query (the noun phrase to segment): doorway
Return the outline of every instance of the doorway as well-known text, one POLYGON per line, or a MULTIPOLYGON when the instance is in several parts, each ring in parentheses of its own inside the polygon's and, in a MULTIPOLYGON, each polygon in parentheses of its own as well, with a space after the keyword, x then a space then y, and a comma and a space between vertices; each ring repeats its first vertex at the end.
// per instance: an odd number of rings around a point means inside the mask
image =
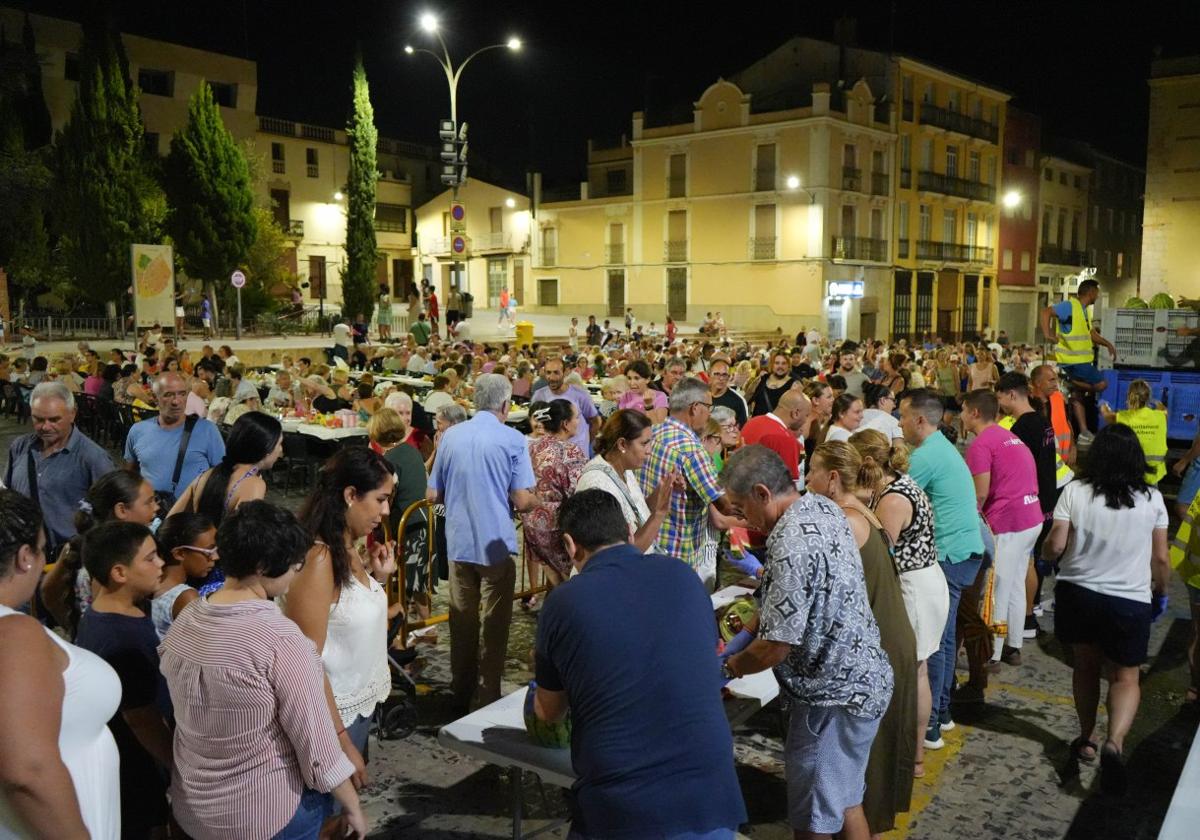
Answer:
POLYGON ((667 315, 677 321, 686 320, 687 312, 687 268, 667 268, 667 315))
POLYGON ((609 317, 622 317, 625 309, 625 274, 623 270, 609 270, 607 274, 608 288, 608 308, 607 313, 609 317))

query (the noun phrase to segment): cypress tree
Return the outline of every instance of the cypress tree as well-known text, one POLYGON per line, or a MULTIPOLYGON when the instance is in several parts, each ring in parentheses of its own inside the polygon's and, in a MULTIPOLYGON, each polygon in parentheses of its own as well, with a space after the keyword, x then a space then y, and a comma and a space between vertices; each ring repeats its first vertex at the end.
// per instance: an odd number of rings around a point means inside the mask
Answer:
POLYGON ((142 168, 143 126, 135 88, 128 78, 128 67, 119 35, 104 16, 96 15, 84 22, 79 91, 68 122, 55 138, 55 161, 56 179, 54 216, 66 264, 82 294, 98 302, 121 299, 130 283, 130 245, 140 241, 156 241, 159 234, 152 206, 157 190, 142 168))
POLYGON ((172 138, 169 152, 163 164, 164 184, 170 209, 167 217, 166 228, 175 245, 177 258, 189 276, 215 285, 228 295, 228 279, 233 270, 244 264, 256 235, 256 221, 253 211, 253 189, 250 169, 244 153, 224 125, 209 85, 204 82, 190 100, 188 122, 172 138))
POLYGON ((366 76, 360 53, 357 57, 353 77, 353 110, 347 128, 350 151, 347 188, 346 269, 342 276, 343 296, 343 314, 352 318, 363 312, 368 322, 372 315, 376 293, 375 275, 378 253, 374 223, 377 181, 378 177, 376 156, 377 136, 366 76))

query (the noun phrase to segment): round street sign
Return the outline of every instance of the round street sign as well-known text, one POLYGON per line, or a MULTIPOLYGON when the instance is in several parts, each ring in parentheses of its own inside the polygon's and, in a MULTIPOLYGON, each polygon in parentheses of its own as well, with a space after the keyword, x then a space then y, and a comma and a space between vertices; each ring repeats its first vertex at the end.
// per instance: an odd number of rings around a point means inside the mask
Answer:
POLYGON ((462 204, 456 203, 452 205, 451 214, 452 218, 456 221, 462 221, 465 216, 465 210, 462 204))
POLYGON ((452 248, 455 254, 462 254, 465 250, 465 239, 461 236, 454 236, 452 243, 452 248))
POLYGON ((231 275, 231 282, 233 287, 240 289, 244 287, 246 282, 246 276, 241 270, 235 270, 231 275))

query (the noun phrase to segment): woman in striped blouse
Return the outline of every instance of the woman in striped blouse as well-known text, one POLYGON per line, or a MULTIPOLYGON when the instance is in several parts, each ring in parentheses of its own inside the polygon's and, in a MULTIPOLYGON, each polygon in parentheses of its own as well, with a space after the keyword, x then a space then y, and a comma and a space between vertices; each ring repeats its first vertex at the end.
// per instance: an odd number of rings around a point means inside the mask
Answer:
POLYGON ((216 538, 227 580, 223 588, 197 601, 175 619, 160 648, 161 664, 175 707, 174 764, 171 793, 174 816, 187 835, 198 840, 238 837, 247 840, 316 838, 332 810, 329 793, 340 803, 346 827, 366 837, 367 827, 351 777, 355 769, 343 752, 326 706, 322 663, 314 645, 271 599, 285 592, 304 561, 310 540, 291 514, 264 501, 250 501, 225 517, 216 538))

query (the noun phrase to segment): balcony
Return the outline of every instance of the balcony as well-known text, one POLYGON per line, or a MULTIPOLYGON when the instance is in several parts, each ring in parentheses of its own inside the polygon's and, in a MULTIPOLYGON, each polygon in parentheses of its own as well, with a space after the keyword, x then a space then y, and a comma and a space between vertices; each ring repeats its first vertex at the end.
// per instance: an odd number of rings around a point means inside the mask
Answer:
POLYGON ((296 125, 294 122, 270 117, 259 117, 259 130, 265 133, 274 134, 282 136, 294 137, 296 134, 296 125))
POLYGON ((833 237, 832 248, 834 259, 845 260, 857 260, 882 262, 887 260, 887 241, 883 239, 878 239, 863 237, 833 237))
POLYGON ((620 265, 625 263, 625 249, 623 243, 610 243, 605 246, 606 264, 613 265, 620 265))
POLYGON ((377 232, 400 233, 407 233, 407 226, 404 221, 396 220, 389 220, 376 218, 374 221, 374 227, 377 232))
POLYGON ((335 131, 331 128, 302 124, 300 133, 302 138, 331 143, 335 142, 335 131))
POLYGON ((431 237, 421 240, 423 249, 427 243, 428 249, 426 253, 437 256, 450 256, 458 258, 467 258, 472 250, 472 240, 464 235, 464 251, 456 255, 453 250, 453 243, 455 236, 446 237, 431 237))
POLYGON ((901 116, 903 121, 913 122, 914 104, 912 100, 903 100, 902 103, 901 116))
POLYGON ((922 102, 920 110, 920 120, 922 124, 941 128, 971 137, 981 139, 994 144, 998 142, 998 127, 991 123, 927 103, 922 102))
POLYGON ((300 219, 289 219, 285 231, 285 235, 291 239, 303 239, 304 235, 304 221, 300 219))
POLYGON ((544 267, 552 267, 557 265, 557 254, 556 247, 543 245, 540 252, 541 260, 540 265, 544 267))
POLYGON ((777 237, 757 237, 749 240, 751 260, 758 260, 769 261, 777 259, 777 237))
POLYGON ((307 164, 306 169, 307 177, 313 178, 317 178, 319 175, 319 166, 312 164, 307 164))
POLYGON ((902 168, 900 171, 900 179, 899 186, 906 189, 912 187, 912 170, 902 168))
POLYGON ((844 167, 842 175, 842 189, 847 191, 862 192, 862 170, 855 167, 844 167))
POLYGON ((987 203, 995 203, 996 197, 995 187, 989 184, 927 171, 920 171, 918 175, 918 189, 923 191, 939 193, 945 195, 954 196, 987 203))
POLYGON ((906 238, 898 239, 898 250, 897 259, 908 259, 910 255, 910 240, 906 238))
POLYGON ((688 243, 685 238, 680 240, 669 240, 664 243, 664 261, 674 263, 687 261, 687 247, 688 243))
POLYGON ((272 160, 272 170, 274 174, 285 174, 285 160, 272 160))
POLYGON ((930 241, 916 241, 916 258, 920 260, 926 260, 946 262, 991 264, 994 258, 994 249, 989 247, 930 241))
POLYGON ((1065 248, 1057 245, 1042 245, 1039 251, 1039 262, 1044 263, 1077 267, 1089 265, 1088 255, 1085 251, 1065 248))
POLYGON ((667 194, 669 198, 677 198, 686 196, 686 177, 674 176, 667 178, 667 194))
POLYGON ((512 234, 504 232, 492 232, 483 235, 474 241, 475 248, 479 251, 498 251, 511 252, 513 248, 512 234))
POLYGON ((885 196, 889 194, 890 190, 890 178, 888 174, 883 172, 873 172, 871 176, 871 194, 878 196, 885 196))

